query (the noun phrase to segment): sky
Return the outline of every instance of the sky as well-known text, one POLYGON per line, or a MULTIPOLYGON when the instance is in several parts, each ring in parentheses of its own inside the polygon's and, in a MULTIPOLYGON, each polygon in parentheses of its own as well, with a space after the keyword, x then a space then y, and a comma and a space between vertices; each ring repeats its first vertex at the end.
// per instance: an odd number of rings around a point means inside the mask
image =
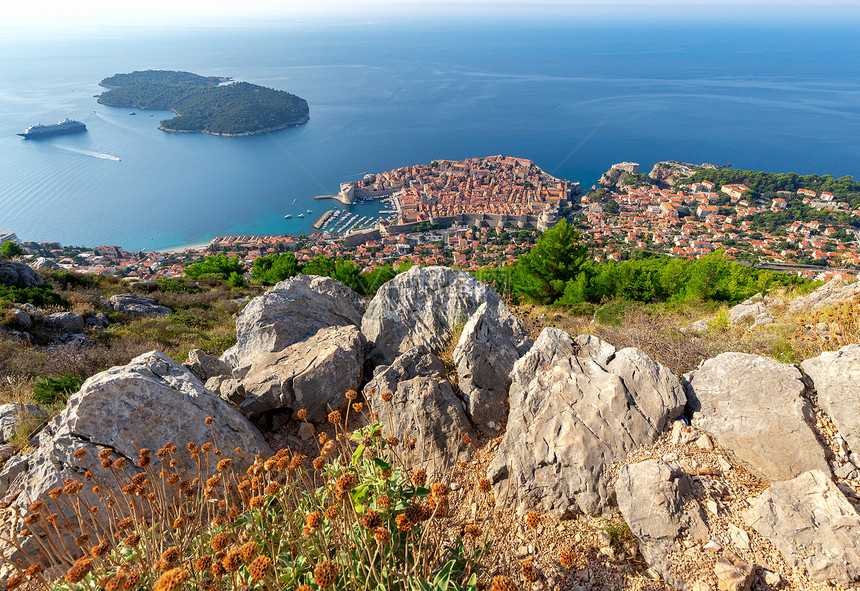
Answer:
POLYGON ((433 0, 148 0, 142 4, 119 0, 17 0, 4 5, 0 22, 0 31, 24 33, 29 29, 67 25, 141 25, 236 24, 289 18, 354 19, 390 18, 404 16, 452 16, 461 15, 477 17, 491 13, 498 16, 569 14, 573 16, 590 15, 637 14, 656 11, 677 16, 704 14, 753 14, 763 18, 788 14, 831 15, 837 19, 844 13, 860 14, 860 0, 568 0, 541 0, 537 3, 518 0, 471 0, 465 1, 433 0))

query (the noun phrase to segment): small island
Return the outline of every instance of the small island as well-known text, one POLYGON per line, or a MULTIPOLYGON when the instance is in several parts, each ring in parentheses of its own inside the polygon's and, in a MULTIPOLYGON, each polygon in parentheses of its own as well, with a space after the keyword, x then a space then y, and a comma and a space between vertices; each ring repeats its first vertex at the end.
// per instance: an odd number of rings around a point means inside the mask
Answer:
POLYGON ((305 123, 309 118, 308 101, 290 93, 245 82, 233 82, 231 78, 198 75, 189 72, 158 70, 146 70, 111 76, 101 81, 100 86, 111 89, 98 96, 98 103, 109 106, 143 109, 171 110, 177 116, 160 122, 159 129, 169 132, 199 132, 215 135, 235 137, 266 133, 305 123))

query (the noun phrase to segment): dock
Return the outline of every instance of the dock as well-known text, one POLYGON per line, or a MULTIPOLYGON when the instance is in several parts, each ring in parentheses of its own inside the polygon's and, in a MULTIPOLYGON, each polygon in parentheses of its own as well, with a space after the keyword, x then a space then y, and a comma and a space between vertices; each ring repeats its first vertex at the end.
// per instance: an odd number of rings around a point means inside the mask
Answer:
POLYGON ((337 210, 328 210, 323 213, 321 217, 311 226, 315 229, 320 229, 325 223, 334 213, 337 210))

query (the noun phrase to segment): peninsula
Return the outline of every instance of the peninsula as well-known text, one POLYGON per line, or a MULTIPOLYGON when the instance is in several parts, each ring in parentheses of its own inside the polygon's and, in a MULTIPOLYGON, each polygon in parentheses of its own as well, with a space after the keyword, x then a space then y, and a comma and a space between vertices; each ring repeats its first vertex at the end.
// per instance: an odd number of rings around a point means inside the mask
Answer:
POLYGON ((198 75, 188 72, 157 70, 146 70, 111 76, 101 81, 100 86, 110 89, 98 96, 98 103, 110 106, 173 111, 177 116, 160 122, 159 129, 169 132, 196 132, 233 137, 267 133, 307 122, 309 118, 309 108, 306 100, 287 92, 264 87, 246 82, 235 82, 230 78, 198 75))

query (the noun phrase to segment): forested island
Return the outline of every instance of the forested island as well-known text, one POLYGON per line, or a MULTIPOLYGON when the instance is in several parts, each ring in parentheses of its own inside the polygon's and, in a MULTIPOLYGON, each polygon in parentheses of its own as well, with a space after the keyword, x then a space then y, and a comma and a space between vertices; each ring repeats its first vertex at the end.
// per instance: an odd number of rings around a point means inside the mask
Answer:
POLYGON ((197 132, 226 136, 241 136, 265 133, 304 123, 308 120, 309 108, 306 100, 290 93, 245 82, 231 82, 231 78, 202 76, 187 72, 155 70, 148 70, 116 75, 103 79, 99 85, 111 89, 99 95, 98 102, 107 106, 168 110, 175 112, 177 116, 160 122, 159 129, 170 132, 197 132))

